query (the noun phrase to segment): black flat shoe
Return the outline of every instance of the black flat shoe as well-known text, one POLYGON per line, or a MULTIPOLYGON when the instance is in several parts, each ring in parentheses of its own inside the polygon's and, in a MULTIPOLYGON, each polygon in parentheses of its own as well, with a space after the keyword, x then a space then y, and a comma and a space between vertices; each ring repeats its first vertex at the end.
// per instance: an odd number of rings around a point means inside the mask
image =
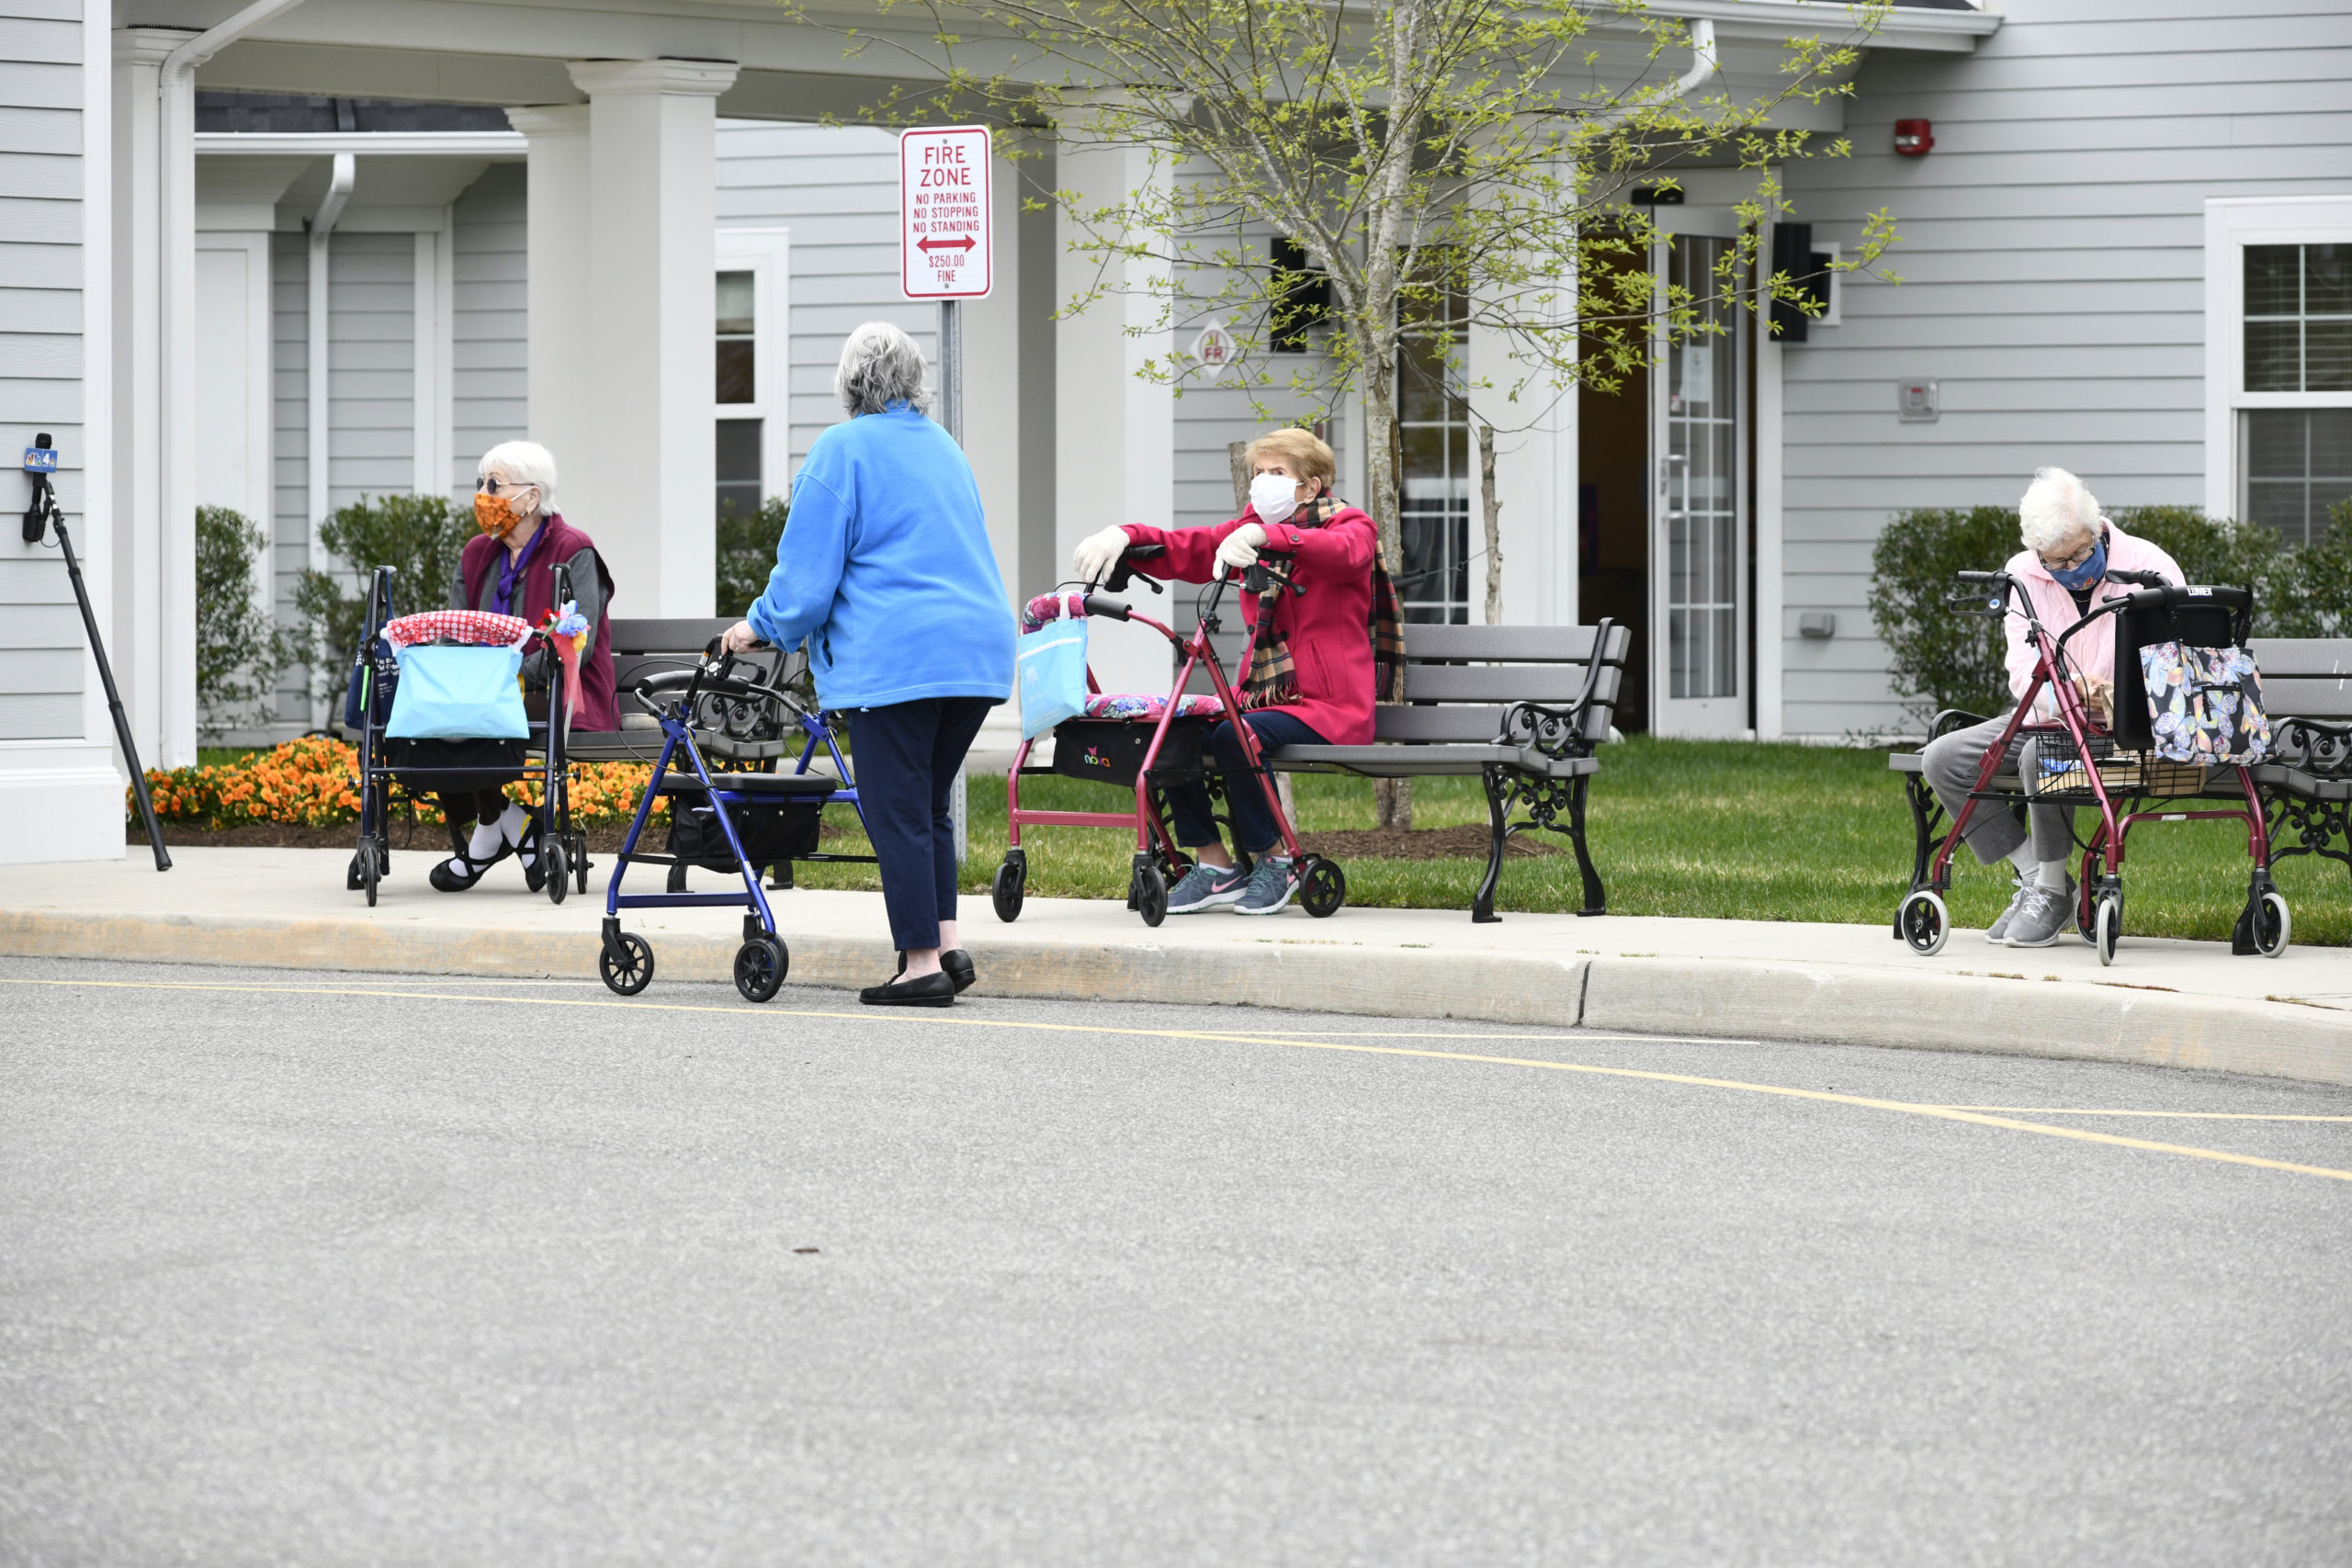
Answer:
POLYGON ((428 876, 429 884, 436 890, 447 892, 466 891, 475 886, 492 866, 514 852, 513 847, 502 840, 498 852, 487 860, 477 860, 463 852, 434 865, 428 876), (463 874, 454 869, 456 862, 463 861, 466 869, 463 874))
POLYGON ((547 881, 546 863, 541 843, 542 827, 540 819, 535 813, 527 821, 520 844, 515 845, 514 853, 524 860, 524 872, 528 891, 537 893, 543 891, 547 881))
MULTIPOLYGON (((943 951, 940 957, 942 969, 952 980, 956 993, 960 994, 971 987, 977 981, 976 969, 967 953, 961 949, 943 951)), ((903 976, 907 966, 906 953, 902 950, 898 953, 898 975, 903 976)))
POLYGON ((944 971, 910 979, 898 979, 883 985, 866 987, 861 991, 861 1001, 867 1005, 948 1008, 955 1000, 955 985, 944 971))

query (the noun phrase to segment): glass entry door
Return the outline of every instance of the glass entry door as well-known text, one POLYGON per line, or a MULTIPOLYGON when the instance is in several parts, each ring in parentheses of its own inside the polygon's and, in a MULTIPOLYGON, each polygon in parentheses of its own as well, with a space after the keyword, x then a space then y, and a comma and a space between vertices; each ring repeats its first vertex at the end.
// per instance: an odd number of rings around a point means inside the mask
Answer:
POLYGON ((1653 266, 1662 278, 1699 301, 1698 318, 1722 330, 1670 344, 1662 327, 1657 339, 1660 362, 1651 375, 1651 716, 1654 733, 1698 737, 1737 737, 1749 728, 1747 513, 1746 310, 1734 299, 1716 267, 1734 247, 1735 220, 1729 213, 1660 213, 1678 231, 1659 244, 1653 266))

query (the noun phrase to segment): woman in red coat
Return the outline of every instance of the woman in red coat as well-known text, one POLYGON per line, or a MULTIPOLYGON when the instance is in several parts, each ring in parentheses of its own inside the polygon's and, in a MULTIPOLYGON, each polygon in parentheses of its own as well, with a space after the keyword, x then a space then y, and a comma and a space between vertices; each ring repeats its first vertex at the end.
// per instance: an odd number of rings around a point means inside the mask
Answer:
MULTIPOLYGON (((1393 620, 1395 601, 1378 567, 1377 526, 1366 513, 1328 497, 1336 465, 1329 446, 1308 431, 1283 428, 1250 444, 1251 504, 1239 518, 1214 526, 1163 530, 1139 525, 1108 528, 1081 542, 1074 556, 1079 577, 1096 581, 1131 545, 1160 544, 1167 553, 1149 563, 1153 574, 1205 583, 1222 570, 1238 574, 1263 552, 1284 558, 1300 593, 1279 593, 1269 629, 1260 633, 1248 682, 1246 720, 1265 750, 1297 744, 1369 744, 1373 739, 1376 682, 1373 626, 1376 594, 1393 620)), ((1194 857, 1195 866, 1170 891, 1169 912, 1186 913, 1227 906, 1244 915, 1278 914, 1296 891, 1290 858, 1273 853, 1281 835, 1260 786, 1247 775, 1239 740, 1228 720, 1211 730, 1208 747, 1227 780, 1227 797, 1238 843, 1257 862, 1254 874, 1243 876, 1219 837, 1204 784, 1173 785, 1167 792, 1176 840, 1194 857)), ((1255 596, 1243 595, 1244 615, 1254 624, 1259 609, 1255 596)))
MULTIPOLYGON (((568 567, 571 598, 588 624, 590 641, 580 659, 581 698, 569 728, 590 732, 618 729, 607 613, 615 585, 592 540, 553 510, 557 475, 553 455, 537 443, 511 441, 494 446, 481 459, 474 506, 480 534, 465 545, 451 607, 513 615, 542 626, 560 607, 554 601, 555 567, 568 567)), ((428 881, 439 891, 469 890, 496 862, 515 854, 532 892, 545 885, 537 856, 537 818, 506 797, 503 783, 440 794, 440 801, 459 852, 434 867, 428 881)), ((526 662, 526 687, 538 692, 563 676, 543 650, 526 662)))

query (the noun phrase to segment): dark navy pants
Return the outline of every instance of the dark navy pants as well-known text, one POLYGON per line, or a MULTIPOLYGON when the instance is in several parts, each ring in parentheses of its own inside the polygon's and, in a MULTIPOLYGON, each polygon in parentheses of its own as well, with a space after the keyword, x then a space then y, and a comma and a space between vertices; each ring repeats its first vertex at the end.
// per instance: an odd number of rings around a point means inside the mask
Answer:
POLYGON ((939 947, 941 920, 956 918, 957 872, 949 800, 953 780, 993 702, 984 697, 940 697, 854 710, 851 722, 852 762, 865 827, 876 855, 894 944, 899 951, 939 947))
MULTIPOLYGON (((1208 737, 1208 750, 1214 767, 1225 773, 1227 798, 1238 847, 1253 855, 1262 854, 1280 843, 1280 831, 1258 776, 1247 771, 1241 743, 1231 720, 1218 723, 1208 737)), ((1220 841, 1206 785, 1198 782, 1168 786, 1166 793, 1174 836, 1180 847, 1193 848, 1220 841)), ((1243 715, 1264 751, 1293 744, 1324 744, 1324 738, 1294 715, 1276 709, 1261 709, 1243 715)))

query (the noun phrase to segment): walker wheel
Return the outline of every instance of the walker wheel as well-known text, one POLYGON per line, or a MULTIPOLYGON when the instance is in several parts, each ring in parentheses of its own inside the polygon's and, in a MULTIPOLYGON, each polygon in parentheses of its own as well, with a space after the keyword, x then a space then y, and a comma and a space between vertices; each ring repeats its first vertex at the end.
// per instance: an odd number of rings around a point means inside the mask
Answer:
POLYGON ((2283 896, 2273 890, 2263 893, 2258 908, 2250 910, 2256 951, 2265 957, 2277 958, 2284 953, 2291 941, 2291 915, 2283 896))
POLYGON ((1343 871, 1335 863, 1317 855, 1307 859, 1300 882, 1299 901, 1312 918, 1327 918, 1343 907, 1346 896, 1346 883, 1343 871))
POLYGON ((1144 866, 1135 873, 1136 907, 1147 926, 1156 928, 1162 923, 1167 915, 1169 888, 1165 878, 1155 866, 1144 866))
POLYGON ((763 935, 742 943, 735 958, 734 979, 738 990, 748 1001, 764 1004, 777 993, 788 971, 788 952, 782 941, 763 935))
POLYGON ((356 858, 368 906, 371 908, 377 906, 379 884, 388 857, 381 838, 370 837, 362 840, 356 858))
POLYGON ((1017 920, 1022 911, 1025 895, 1025 857, 1017 860, 1010 853, 996 871, 991 888, 993 907, 1000 920, 1008 923, 1017 920))
POLYGON ((604 944, 599 956, 599 972, 608 987, 620 996, 635 996, 649 987, 655 969, 652 949, 645 940, 633 932, 616 932, 604 944))
POLYGON ((589 874, 591 863, 587 851, 585 833, 574 832, 571 836, 571 852, 573 864, 576 890, 584 895, 589 889, 589 874))
POLYGON ((1923 956, 1932 956, 1943 948, 1951 931, 1951 921, 1946 905, 1939 894, 1928 888, 1909 893, 1899 907, 1896 924, 1901 936, 1914 952, 1923 956))
POLYGON ((2108 894, 2100 896, 2096 906, 2094 924, 2094 944, 2102 966, 2112 965, 2120 936, 2121 900, 2119 895, 2108 894))
POLYGON ((559 905, 563 903, 570 890, 571 870, 566 848, 560 840, 551 840, 546 842, 543 852, 546 861, 546 889, 552 903, 559 905))

